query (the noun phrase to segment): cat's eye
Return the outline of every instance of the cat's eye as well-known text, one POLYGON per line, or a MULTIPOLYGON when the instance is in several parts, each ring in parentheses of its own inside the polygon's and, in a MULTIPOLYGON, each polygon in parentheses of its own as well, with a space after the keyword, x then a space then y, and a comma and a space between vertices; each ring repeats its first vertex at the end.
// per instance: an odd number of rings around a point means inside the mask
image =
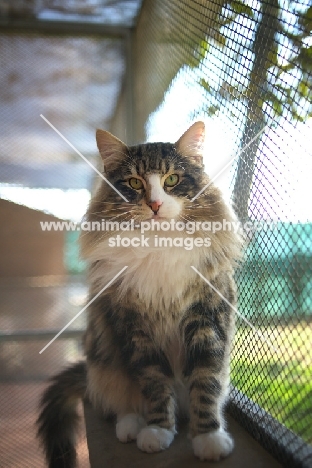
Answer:
POLYGON ((139 190, 143 188, 143 182, 139 179, 135 178, 131 178, 130 177, 129 182, 130 187, 136 190, 139 190))
POLYGON ((179 181, 179 176, 176 174, 171 174, 165 179, 164 184, 168 187, 174 187, 179 181))

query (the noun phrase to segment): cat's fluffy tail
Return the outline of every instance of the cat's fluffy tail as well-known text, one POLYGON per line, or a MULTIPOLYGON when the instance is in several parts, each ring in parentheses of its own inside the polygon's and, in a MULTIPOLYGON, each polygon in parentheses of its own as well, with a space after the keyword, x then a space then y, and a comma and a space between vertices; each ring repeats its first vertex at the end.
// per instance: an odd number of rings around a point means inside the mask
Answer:
POLYGON ((38 430, 37 434, 42 443, 45 453, 49 468, 75 468, 76 462, 75 437, 77 432, 79 419, 77 411, 77 405, 80 399, 84 397, 86 390, 86 366, 85 362, 78 362, 55 376, 51 379, 49 387, 45 391, 41 398, 40 407, 41 411, 37 421, 38 430))

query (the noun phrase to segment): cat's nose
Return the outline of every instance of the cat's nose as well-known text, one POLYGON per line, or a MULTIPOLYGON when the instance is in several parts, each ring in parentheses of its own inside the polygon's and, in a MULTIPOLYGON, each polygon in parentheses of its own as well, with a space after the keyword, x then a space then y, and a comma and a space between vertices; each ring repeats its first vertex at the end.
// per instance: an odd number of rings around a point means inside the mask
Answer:
POLYGON ((163 203, 159 200, 155 200, 157 201, 153 201, 149 203, 148 204, 148 205, 154 213, 156 215, 158 213, 159 209, 162 204, 163 203))

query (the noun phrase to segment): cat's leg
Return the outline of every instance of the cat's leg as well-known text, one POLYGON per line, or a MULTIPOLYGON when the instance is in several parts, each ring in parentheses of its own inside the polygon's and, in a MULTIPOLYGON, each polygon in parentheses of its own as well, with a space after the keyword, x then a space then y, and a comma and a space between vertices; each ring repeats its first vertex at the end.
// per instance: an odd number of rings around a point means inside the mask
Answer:
POLYGON ((223 407, 228 393, 229 377, 229 360, 230 342, 234 325, 233 312, 228 304, 221 299, 215 301, 215 307, 208 309, 206 304, 195 304, 183 323, 186 349, 186 357, 185 374, 189 383, 190 409, 190 434, 195 455, 202 460, 218 460, 229 455, 233 449, 234 445, 232 438, 225 430, 223 415, 223 407))
MULTIPOLYGON (((90 400, 95 407, 102 407, 104 413, 117 413, 116 433, 119 440, 125 442, 136 438, 138 447, 145 452, 156 452, 167 448, 172 442, 175 432, 175 401, 173 387, 173 374, 168 360, 160 348, 156 348, 154 340, 144 329, 144 319, 142 315, 125 307, 116 312, 116 308, 110 308, 106 298, 105 307, 98 303, 101 313, 95 312, 96 320, 99 315, 103 324, 100 328, 97 321, 93 325, 91 319, 85 338, 85 346, 88 362, 88 395, 90 400), (142 428, 143 422, 137 414, 144 415, 147 426, 142 428)), ((96 301, 92 306, 94 310, 97 306, 96 301)))
POLYGON ((157 348, 153 339, 144 330, 143 318, 141 314, 137 314, 133 312, 128 312, 127 317, 131 317, 125 328, 127 335, 123 341, 123 354, 128 372, 133 377, 140 387, 140 392, 144 399, 146 408, 146 427, 142 428, 137 437, 137 445, 139 449, 148 453, 157 452, 166 449, 170 445, 174 438, 175 432, 175 399, 173 387, 173 373, 167 358, 161 349, 157 348))
POLYGON ((140 365, 137 369, 139 381, 142 393, 147 402, 147 411, 146 418, 147 426, 141 430, 137 437, 137 445, 140 450, 150 453, 157 452, 165 449, 169 447, 173 440, 176 432, 175 427, 175 401, 172 380, 173 375, 167 360, 160 350, 157 352, 151 348, 150 352, 140 358, 141 363, 137 362, 135 366, 140 365))

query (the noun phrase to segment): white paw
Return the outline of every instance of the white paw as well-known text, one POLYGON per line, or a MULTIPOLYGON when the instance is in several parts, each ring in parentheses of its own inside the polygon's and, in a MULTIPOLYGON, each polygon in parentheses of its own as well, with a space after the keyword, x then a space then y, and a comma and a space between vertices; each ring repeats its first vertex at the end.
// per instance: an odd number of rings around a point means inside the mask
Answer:
POLYGON ((119 419, 116 425, 116 435, 119 441, 125 443, 129 442, 136 439, 139 432, 145 426, 145 422, 143 418, 138 415, 134 413, 132 413, 124 416, 119 419))
POLYGON ((158 452, 165 449, 169 447, 172 442, 174 438, 175 430, 169 430, 155 426, 148 426, 141 430, 137 437, 137 445, 139 449, 145 452, 149 453, 158 452))
POLYGON ((210 460, 217 461, 224 457, 228 456, 232 451, 234 447, 234 443, 232 439, 229 434, 222 429, 217 429, 219 430, 208 433, 198 435, 192 439, 192 443, 195 456, 196 456, 202 460, 210 460))

